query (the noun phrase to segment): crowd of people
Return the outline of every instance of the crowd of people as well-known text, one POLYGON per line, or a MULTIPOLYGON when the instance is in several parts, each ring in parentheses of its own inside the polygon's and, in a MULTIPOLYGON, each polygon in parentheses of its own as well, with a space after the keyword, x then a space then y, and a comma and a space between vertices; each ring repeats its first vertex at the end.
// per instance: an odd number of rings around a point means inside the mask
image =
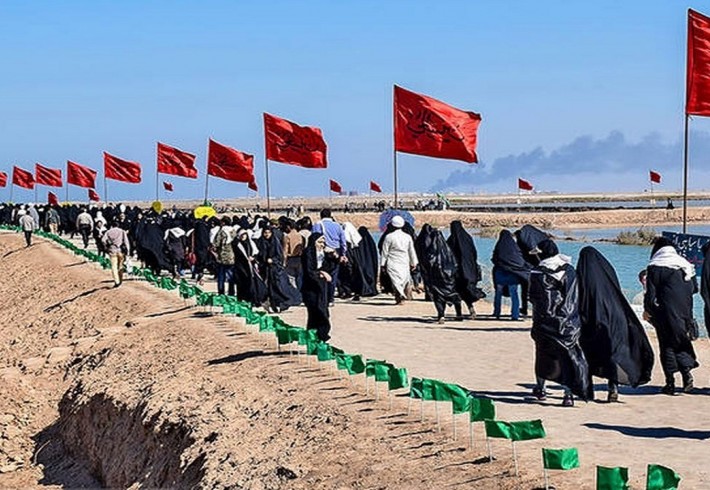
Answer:
MULTIPOLYGON (((404 217, 394 214, 377 244, 367 228, 335 221, 329 209, 323 209, 314 224, 308 216, 295 220, 287 215, 273 220, 261 215, 207 216, 196 218, 192 212, 144 210, 123 205, 95 207, 72 205, 62 206, 0 205, 0 223, 20 225, 29 247, 33 231, 40 227, 52 233, 79 235, 85 248, 94 240, 98 253, 109 255, 116 287, 122 283, 125 259, 133 256, 156 274, 167 273, 178 279, 187 275, 200 284, 207 273, 215 275, 218 293, 233 296, 276 313, 302 303, 307 309, 307 328, 317 330, 320 340, 330 340, 330 311, 336 297, 355 301, 382 293, 392 294, 397 305, 406 304, 417 291, 433 304, 438 323, 445 323, 447 306, 454 307, 456 321, 476 318, 475 303, 486 296, 480 286, 482 275, 474 240, 459 220, 451 223, 447 239, 441 231, 425 223, 418 233, 404 217)), ((590 245, 581 250, 576 269, 547 233, 527 224, 517 231, 501 231, 492 255, 493 318, 502 317, 502 297, 510 297, 512 321, 528 316, 528 305, 533 306, 531 335, 535 346, 535 386, 531 395, 538 400, 546 399, 546 381, 557 382, 565 388, 563 405, 572 406, 575 398, 593 399, 593 375, 608 381, 607 401, 618 401, 620 385, 638 386, 649 382, 655 358, 644 327, 622 292, 616 273, 605 257, 590 245)), ((665 381, 662 392, 669 395, 677 394, 675 374, 680 373, 684 393, 694 390, 692 371, 698 364, 691 340, 697 337, 697 324, 693 317, 693 295, 699 291, 694 266, 678 254, 672 243, 661 237, 654 244, 649 264, 639 277, 644 285, 644 317, 655 329, 665 381)), ((710 319, 710 255, 705 247, 707 267, 703 268, 700 292, 706 303, 706 325, 710 319)))

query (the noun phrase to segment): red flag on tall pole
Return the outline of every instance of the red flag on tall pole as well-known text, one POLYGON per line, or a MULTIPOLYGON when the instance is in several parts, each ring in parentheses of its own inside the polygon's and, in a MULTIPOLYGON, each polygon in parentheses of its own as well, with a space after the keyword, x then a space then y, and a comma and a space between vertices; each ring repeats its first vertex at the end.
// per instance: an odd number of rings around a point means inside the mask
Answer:
POLYGON ((139 163, 121 159, 105 152, 104 153, 104 172, 105 178, 130 183, 141 183, 141 167, 139 163))
POLYGON ((266 159, 278 162, 309 168, 327 168, 327 146, 320 129, 315 127, 300 126, 290 121, 268 114, 264 112, 264 124, 266 148, 266 159))
POLYGON ((196 155, 188 153, 168 145, 158 142, 157 145, 157 172, 167 174, 191 178, 197 178, 198 172, 195 163, 196 155))
POLYGON ((98 195, 94 189, 88 189, 88 197, 90 201, 100 201, 100 196, 98 195))
POLYGON ((533 190, 533 185, 528 181, 521 178, 518 178, 518 189, 522 190, 531 191, 533 190))
POLYGON ((381 193, 382 191, 380 185, 373 181, 370 181, 370 190, 374 192, 381 193))
POLYGON ((208 175, 218 177, 226 180, 247 183, 254 181, 254 156, 239 151, 235 149, 221 144, 210 139, 208 151, 208 164, 207 171, 208 175))
POLYGON ((166 191, 171 192, 173 191, 173 184, 169 182, 165 181, 163 181, 163 186, 166 191))
POLYGON ((649 172, 649 177, 651 182, 654 183, 660 184, 661 182, 661 174, 655 171, 651 170, 649 172))
POLYGON ((342 191, 342 187, 337 181, 330 179, 329 181, 330 191, 340 194, 342 191))
POLYGON ((58 198, 52 191, 48 192, 48 204, 52 205, 56 205, 55 206, 59 204, 58 198))
POLYGON ((67 161, 67 183, 81 187, 90 188, 95 188, 95 183, 97 172, 90 168, 71 161, 67 161))
POLYGON ((0 172, 0 187, 6 187, 7 183, 7 174, 4 172, 0 172))
POLYGON ((394 90, 394 139, 395 151, 438 158, 460 160, 475 164, 478 160, 476 152, 477 140, 477 133, 481 120, 480 114, 459 109, 433 98, 412 92, 395 85, 394 90))
POLYGON ((687 56, 686 79, 686 115, 710 116, 710 18, 689 8, 688 13, 687 56))
POLYGON ((26 189, 34 189, 35 182, 32 173, 16 166, 14 166, 13 169, 12 182, 13 184, 26 189))
POLYGON ((35 167, 35 184, 56 187, 62 187, 63 185, 62 177, 60 169, 54 169, 46 167, 36 162, 35 167))

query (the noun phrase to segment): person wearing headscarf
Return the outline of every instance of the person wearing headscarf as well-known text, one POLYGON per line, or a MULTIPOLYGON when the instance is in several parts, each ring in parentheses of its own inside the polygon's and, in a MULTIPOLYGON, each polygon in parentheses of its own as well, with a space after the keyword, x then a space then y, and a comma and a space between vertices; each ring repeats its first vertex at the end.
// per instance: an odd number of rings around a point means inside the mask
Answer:
POLYGON ((591 390, 589 368, 580 344, 581 328, 578 303, 578 288, 576 274, 568 256, 560 254, 556 245, 552 240, 547 239, 538 244, 540 262, 530 273, 530 300, 533 306, 533 318, 531 336, 535 343, 535 370, 537 382, 532 394, 539 400, 546 399, 545 380, 557 382, 565 388, 562 406, 574 406, 573 394, 585 400, 589 398, 591 390))
POLYGON ((395 297, 396 304, 403 304, 405 299, 411 297, 411 289, 412 285, 411 272, 417 265, 418 261, 412 237, 403 231, 404 223, 404 219, 400 216, 394 216, 391 221, 394 231, 387 235, 382 243, 380 265, 391 281, 395 297))
POLYGON ((266 285, 261 277, 256 264, 258 252, 258 247, 251 238, 249 230, 242 228, 237 232, 237 238, 232 243, 235 258, 234 273, 234 278, 236 285, 236 292, 238 300, 247 302, 255 306, 260 306, 266 301, 268 294, 266 285))
POLYGON ((220 225, 217 229, 212 242, 217 266, 217 286, 218 294, 222 295, 225 294, 225 283, 227 286, 227 294, 231 296, 235 296, 235 284, 233 276, 233 271, 235 259, 232 243, 235 237, 235 232, 231 225, 231 219, 227 216, 223 216, 220 221, 220 225))
POLYGON ((481 279, 481 270, 477 260, 477 251, 472 236, 463 228, 462 221, 456 220, 450 224, 450 234, 447 243, 453 254, 457 265, 455 286, 457 292, 461 299, 467 306, 470 317, 475 317, 475 312, 474 303, 479 300, 485 297, 485 293, 477 286, 481 279))
MULTIPOLYGON (((532 266, 536 266, 539 262, 537 251, 537 245, 541 242, 549 238, 549 235, 543 231, 533 226, 528 224, 515 232, 516 242, 522 253, 523 259, 532 266)), ((521 301, 520 314, 524 317, 528 315, 528 300, 529 294, 528 289, 529 285, 528 281, 521 281, 521 301)))
POLYGON ((512 233, 507 230, 502 230, 494 248, 492 259, 493 265, 493 279, 495 291, 493 316, 500 318, 502 298, 506 291, 511 300, 511 320, 518 321, 520 314, 520 305, 518 295, 518 285, 528 283, 532 266, 526 261, 512 233))
POLYGON ((378 295, 377 286, 378 272, 379 268, 378 263, 378 250, 373 238, 368 230, 364 225, 358 228, 361 239, 360 243, 358 247, 360 264, 359 270, 362 277, 361 290, 357 292, 364 298, 378 295))
POLYGON ((192 269, 192 279, 196 280, 198 284, 203 284, 204 271, 212 266, 214 257, 210 252, 211 247, 209 226, 206 217, 195 221, 192 229, 187 232, 187 239, 189 251, 188 258, 188 262, 192 269))
POLYGON ((621 289, 617 276, 611 264, 594 247, 586 246, 580 252, 577 267, 577 273, 579 289, 579 306, 581 325, 581 345, 589 366, 590 375, 608 379, 608 402, 618 402, 618 385, 622 384, 634 387, 648 383, 651 377, 654 360, 654 354, 644 329, 621 289))
POLYGON ((300 304, 301 300, 298 290, 290 283, 284 268, 283 249, 281 237, 276 235, 277 230, 266 224, 262 230, 261 237, 257 240, 258 252, 258 257, 262 274, 266 282, 268 290, 268 296, 272 310, 277 313, 285 311, 290 307, 300 304))
POLYGON ((183 268, 186 257, 186 248, 185 244, 186 238, 186 233, 180 226, 174 226, 165 231, 164 235, 166 254, 171 266, 171 273, 174 278, 182 277, 184 275, 183 268))
POLYGON ((327 342, 330 338, 330 332, 331 326, 328 305, 328 283, 333 279, 329 272, 335 265, 330 263, 326 257, 325 248, 325 238, 320 232, 313 232, 309 237, 307 245, 302 255, 302 263, 303 279, 301 287, 302 298, 307 310, 307 329, 316 330, 320 341, 327 342))
POLYGON ((457 265, 456 260, 446 241, 440 231, 425 224, 417 240, 419 252, 420 266, 425 286, 436 308, 438 323, 443 324, 445 320, 445 311, 447 304, 454 305, 456 320, 462 320, 461 299, 456 289, 456 283, 457 265))
POLYGON ((362 237, 351 222, 344 222, 342 225, 347 245, 347 249, 346 256, 348 260, 340 266, 339 275, 339 292, 341 298, 348 298, 352 297, 355 302, 360 299, 362 288, 362 276, 360 272, 360 251, 359 247, 362 237))
POLYGON ((675 395, 675 373, 681 372, 684 392, 691 392, 694 387, 691 371, 699 365, 688 333, 693 321, 693 295, 697 290, 694 266, 678 254, 671 241, 662 237, 656 240, 652 250, 650 263, 647 267, 646 288, 644 299, 644 319, 650 322, 656 331, 659 344, 661 363, 665 377, 665 386, 661 389, 664 394, 675 395))

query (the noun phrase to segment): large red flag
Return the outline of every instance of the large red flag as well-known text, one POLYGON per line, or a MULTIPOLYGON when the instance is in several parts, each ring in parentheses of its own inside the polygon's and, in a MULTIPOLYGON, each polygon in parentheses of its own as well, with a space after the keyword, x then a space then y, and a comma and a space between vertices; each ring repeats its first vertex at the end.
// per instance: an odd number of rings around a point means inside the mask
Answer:
POLYGON ((7 174, 4 172, 0 172, 0 187, 6 187, 7 183, 7 174))
POLYGON ((327 168, 327 146, 320 129, 315 127, 300 126, 287 120, 268 114, 264 112, 264 125, 266 145, 266 159, 274 161, 309 168, 327 168))
POLYGON ((519 178, 518 179, 518 188, 521 190, 531 191, 533 190, 533 186, 529 181, 519 178))
POLYGON ((481 120, 480 114, 461 110, 435 99, 394 86, 394 99, 395 151, 439 158, 460 160, 475 164, 478 160, 476 152, 477 140, 477 133, 481 120))
POLYGON ((57 196, 52 192, 48 192, 48 204, 53 205, 58 205, 59 203, 57 196))
POLYGON ((370 189, 371 191, 381 193, 382 191, 380 185, 373 181, 370 181, 370 189))
POLYGON ((95 183, 97 172, 92 169, 71 161, 67 161, 67 183, 86 188, 94 188, 96 187, 95 183))
POLYGON ((46 167, 36 162, 35 167, 35 184, 56 187, 62 187, 63 183, 60 169, 54 169, 46 167))
POLYGON ((210 139, 208 150, 208 161, 207 174, 227 180, 248 183, 254 181, 254 156, 239 151, 235 149, 221 144, 210 139))
POLYGON ((337 181, 330 179, 329 181, 330 191, 338 193, 342 193, 342 187, 337 181))
POLYGON ((94 189, 88 189, 88 197, 90 201, 100 201, 100 196, 98 195, 94 189))
POLYGON ((686 115, 710 116, 710 18, 703 15, 689 8, 688 16, 687 51, 686 84, 686 115))
POLYGON ((116 180, 129 183, 141 183, 141 168, 140 163, 124 160, 104 152, 104 172, 105 178, 116 180))
POLYGON ((195 164, 196 156, 159 142, 157 144, 157 171, 160 173, 168 174, 190 178, 197 178, 198 174, 195 164))
POLYGON ((173 190, 173 184, 169 182, 165 181, 164 180, 163 185, 164 189, 169 192, 172 192, 173 190))
POLYGON ((33 176, 31 172, 22 169, 18 167, 14 166, 13 171, 12 181, 14 185, 28 189, 34 189, 34 184, 35 184, 33 176))
POLYGON ((655 171, 651 170, 649 173, 650 182, 660 184, 661 182, 661 174, 655 171))

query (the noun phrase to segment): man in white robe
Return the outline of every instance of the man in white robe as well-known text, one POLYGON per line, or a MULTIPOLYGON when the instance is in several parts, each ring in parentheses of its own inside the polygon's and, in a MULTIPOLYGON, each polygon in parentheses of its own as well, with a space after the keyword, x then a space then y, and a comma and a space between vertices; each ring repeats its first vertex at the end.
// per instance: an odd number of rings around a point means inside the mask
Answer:
POLYGON ((396 216, 392 218, 391 223, 396 230, 385 237, 382 245, 381 258, 380 262, 382 267, 390 278, 395 294, 396 304, 402 304, 405 298, 411 296, 411 282, 412 284, 411 272, 418 264, 418 260, 416 254, 413 240, 409 234, 405 233, 402 229, 404 225, 404 219, 400 216, 396 216))

